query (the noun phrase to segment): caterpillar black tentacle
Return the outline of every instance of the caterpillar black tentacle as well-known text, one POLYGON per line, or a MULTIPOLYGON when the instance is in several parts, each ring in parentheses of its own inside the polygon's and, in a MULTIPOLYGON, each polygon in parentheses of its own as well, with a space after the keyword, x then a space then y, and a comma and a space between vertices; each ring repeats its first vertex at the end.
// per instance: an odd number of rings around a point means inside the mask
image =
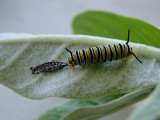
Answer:
POLYGON ((72 53, 66 46, 65 48, 71 55, 72 53))
POLYGON ((128 38, 126 43, 128 46, 130 35, 130 29, 128 29, 128 38))
POLYGON ((109 45, 96 47, 85 49, 79 51, 73 52, 69 50, 69 49, 65 47, 65 48, 70 54, 70 56, 68 58, 66 63, 60 62, 55 62, 54 60, 50 62, 44 63, 35 67, 31 67, 32 73, 34 74, 42 72, 50 72, 62 69, 66 66, 69 66, 74 69, 75 65, 79 65, 83 66, 87 64, 102 62, 115 60, 122 59, 130 59, 134 57, 136 58, 138 62, 142 63, 135 54, 132 48, 128 45, 129 43, 130 34, 130 30, 128 30, 128 38, 126 43, 124 44, 109 45))
POLYGON ((135 58, 141 63, 143 62, 139 60, 139 59, 134 53, 130 52, 133 56, 134 55, 135 58))

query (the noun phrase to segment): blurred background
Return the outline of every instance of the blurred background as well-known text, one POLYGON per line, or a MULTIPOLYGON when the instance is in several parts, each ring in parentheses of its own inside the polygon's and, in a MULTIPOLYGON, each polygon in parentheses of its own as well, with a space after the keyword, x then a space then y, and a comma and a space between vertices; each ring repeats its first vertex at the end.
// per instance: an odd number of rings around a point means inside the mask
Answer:
MULTIPOLYGON (((160 28, 160 14, 159 16, 160 8, 160 0, 0 0, 0 33, 19 33, 42 34, 73 34, 72 31, 71 23, 74 16, 86 10, 101 10, 108 11, 126 16, 135 17, 141 19, 150 23, 160 28)), ((60 98, 49 98, 42 100, 31 100, 18 95, 9 89, 1 85, 0 86, 0 120, 30 120, 35 118, 47 110, 64 101, 64 99, 60 98)), ((108 116, 100 120, 126 120, 133 110, 143 102, 141 102, 126 108, 114 114, 108 116)))

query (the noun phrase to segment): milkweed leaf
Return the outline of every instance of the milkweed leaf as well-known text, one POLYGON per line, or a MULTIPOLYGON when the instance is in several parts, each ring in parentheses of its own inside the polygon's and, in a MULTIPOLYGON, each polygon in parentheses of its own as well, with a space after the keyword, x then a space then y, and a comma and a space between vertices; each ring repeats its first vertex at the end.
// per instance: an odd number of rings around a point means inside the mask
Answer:
POLYGON ((70 100, 63 103, 50 110, 49 110, 38 118, 38 120, 83 120, 93 120, 97 119, 106 115, 108 115, 116 111, 125 107, 138 101, 145 98, 153 89, 151 88, 146 88, 148 89, 139 90, 132 92, 128 94, 111 95, 89 100, 70 100))
POLYGON ((0 39, 0 83, 6 86, 21 95, 33 99, 41 99, 52 96, 59 97, 72 98, 85 99, 99 97, 111 94, 118 94, 131 92, 137 89, 140 89, 152 86, 154 86, 159 83, 160 73, 159 75, 160 67, 160 56, 156 55, 160 53, 160 49, 140 44, 128 43, 133 47, 138 57, 144 62, 141 65, 135 58, 130 60, 121 60, 110 62, 89 65, 84 67, 78 66, 74 69, 67 68, 67 67, 62 70, 51 73, 32 74, 29 68, 38 64, 49 61, 54 60, 65 62, 69 53, 65 51, 65 47, 69 47, 71 51, 81 50, 81 49, 90 47, 110 44, 125 43, 126 41, 117 40, 113 40, 108 38, 95 37, 91 36, 79 35, 30 35, 23 37, 18 36, 14 35, 14 37, 0 39))

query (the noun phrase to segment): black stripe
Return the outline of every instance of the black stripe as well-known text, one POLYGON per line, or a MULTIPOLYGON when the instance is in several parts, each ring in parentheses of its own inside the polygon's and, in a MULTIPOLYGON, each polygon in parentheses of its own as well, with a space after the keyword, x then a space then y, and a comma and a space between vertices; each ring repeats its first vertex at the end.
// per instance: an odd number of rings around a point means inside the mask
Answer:
POLYGON ((79 56, 78 51, 76 51, 77 58, 80 65, 81 65, 81 62, 79 56))
POLYGON ((91 48, 89 48, 90 53, 91 57, 91 63, 93 63, 93 56, 91 48))
POLYGON ((112 46, 108 45, 110 48, 110 61, 112 61, 113 53, 112 46))
POLYGON ((84 49, 86 57, 86 62, 87 64, 89 60, 86 49, 84 49))
POLYGON ((76 63, 72 52, 71 55, 72 60, 74 63, 76 66, 76 63))
POLYGON ((103 57, 101 47, 99 47, 100 53, 100 59, 103 60, 103 57))
POLYGON ((123 54, 123 58, 126 57, 125 52, 125 45, 123 45, 124 47, 123 54))
POLYGON ((95 55, 94 50, 95 49, 91 48, 93 56, 93 63, 95 63, 95 55))
POLYGON ((127 44, 123 45, 124 47, 124 53, 125 51, 125 46, 127 49, 127 51, 125 55, 123 56, 126 57, 127 57, 128 51, 128 47, 125 45, 127 44))
POLYGON ((119 59, 120 58, 118 45, 116 45, 117 55, 117 59, 119 59))
POLYGON ((120 58, 122 58, 122 46, 123 45, 119 44, 120 50, 120 58))
POLYGON ((80 51, 78 51, 79 53, 81 63, 82 63, 82 59, 80 53, 80 51))
POLYGON ((87 51, 90 52, 88 50, 84 50, 86 51, 87 61, 87 63, 90 63, 90 57, 89 59, 90 55, 88 57, 87 51))
POLYGON ((97 62, 99 62, 100 58, 100 52, 99 47, 96 47, 98 52, 98 57, 97 62))
POLYGON ((105 58, 103 62, 105 62, 107 58, 107 54, 108 50, 107 50, 106 46, 103 46, 103 47, 105 51, 105 57, 104 55, 105 58))
POLYGON ((127 44, 126 43, 127 49, 128 53, 127 51, 127 56, 128 56, 130 52, 129 45, 127 44))
POLYGON ((118 53, 117 46, 115 44, 114 47, 116 55, 116 61, 118 58, 118 53))
POLYGON ((84 58, 85 63, 86 65, 86 57, 85 52, 86 51, 82 50, 84 58))

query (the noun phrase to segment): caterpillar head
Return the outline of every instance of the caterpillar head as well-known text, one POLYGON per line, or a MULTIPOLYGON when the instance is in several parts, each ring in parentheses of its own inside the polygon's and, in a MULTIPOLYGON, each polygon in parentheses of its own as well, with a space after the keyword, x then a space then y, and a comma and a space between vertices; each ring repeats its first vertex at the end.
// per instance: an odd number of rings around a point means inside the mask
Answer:
POLYGON ((134 57, 136 58, 138 62, 142 63, 143 62, 139 60, 139 59, 135 54, 135 53, 132 48, 130 48, 129 55, 127 58, 128 59, 130 59, 134 57))
POLYGON ((135 53, 131 47, 130 46, 129 51, 130 51, 128 56, 127 59, 131 59, 135 56, 134 55, 130 53, 134 53, 135 55, 135 53))

